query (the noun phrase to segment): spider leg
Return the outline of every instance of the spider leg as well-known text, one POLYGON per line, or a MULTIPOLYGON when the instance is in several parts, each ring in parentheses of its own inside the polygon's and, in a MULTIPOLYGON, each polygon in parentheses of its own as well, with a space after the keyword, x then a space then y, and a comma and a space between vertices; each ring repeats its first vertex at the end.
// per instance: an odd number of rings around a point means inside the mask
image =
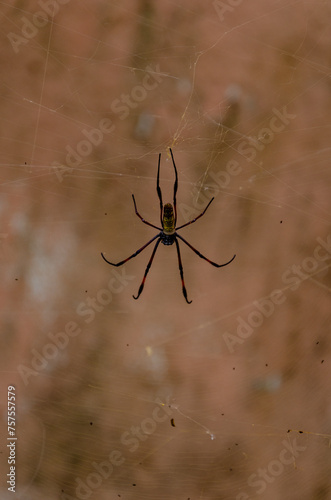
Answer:
POLYGON ((133 294, 133 298, 137 300, 142 292, 143 290, 146 278, 147 275, 149 271, 153 261, 157 248, 161 240, 161 238, 158 234, 159 238, 154 247, 152 254, 148 263, 140 286, 138 292, 137 296, 134 296, 133 294))
POLYGON ((149 241, 134 253, 130 256, 122 261, 121 261, 118 263, 112 263, 106 259, 102 252, 101 253, 102 258, 109 264, 117 267, 123 265, 123 264, 136 256, 142 251, 149 245, 157 238, 160 237, 160 234, 158 234, 155 236, 149 241))
POLYGON ((175 172, 175 176, 174 191, 173 203, 174 209, 175 223, 176 225, 177 217, 176 198, 176 197, 178 186, 178 176, 176 167, 173 155, 172 150, 173 149, 169 148, 171 155, 174 168, 175 172))
POLYGON ((158 164, 157 183, 157 192, 160 202, 160 217, 161 225, 163 228, 162 217, 163 209, 162 194, 159 183, 160 164, 161 156, 161 152, 159 155, 158 164))
POLYGON ((132 195, 133 200, 134 204, 135 210, 136 215, 140 218, 142 222, 156 229, 161 230, 163 229, 154 225, 147 221, 138 213, 135 198, 133 194, 132 195))
POLYGON ((177 230, 182 229, 182 228, 187 226, 193 223, 199 219, 199 218, 203 216, 214 199, 214 196, 209 202, 206 207, 203 211, 202 213, 192 220, 177 228, 175 229, 177 230))
POLYGON ((189 243, 182 237, 180 235, 176 234, 176 236, 180 239, 200 257, 208 262, 212 265, 219 268, 222 267, 223 267, 229 264, 233 261, 236 256, 236 254, 227 262, 223 264, 219 264, 215 263, 207 258, 203 255, 189 243))
POLYGON ((181 278, 182 286, 182 291, 185 299, 188 304, 190 304, 192 301, 193 300, 189 301, 187 297, 187 293, 184 281, 183 270, 183 269, 180 252, 179 244, 177 240, 177 238, 175 238, 175 241, 177 249, 178 261, 180 274, 181 278))

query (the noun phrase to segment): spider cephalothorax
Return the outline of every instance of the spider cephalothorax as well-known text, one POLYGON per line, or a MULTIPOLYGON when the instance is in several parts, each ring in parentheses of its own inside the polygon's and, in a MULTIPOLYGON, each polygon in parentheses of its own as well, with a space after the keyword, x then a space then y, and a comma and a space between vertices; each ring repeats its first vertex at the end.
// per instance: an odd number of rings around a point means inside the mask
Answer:
POLYGON ((191 303, 187 297, 187 293, 184 281, 183 269, 178 239, 182 241, 201 258, 205 260, 215 267, 223 267, 231 263, 235 259, 235 254, 229 261, 224 264, 217 264, 205 257, 181 236, 176 231, 193 223, 203 216, 214 198, 211 199, 202 213, 192 220, 176 228, 177 218, 176 197, 178 186, 178 175, 171 148, 169 148, 175 172, 175 176, 173 204, 168 203, 163 206, 162 198, 162 194, 159 183, 160 166, 161 154, 159 154, 157 180, 157 192, 160 203, 160 216, 161 228, 147 221, 138 213, 134 195, 132 195, 136 215, 140 218, 142 222, 161 231, 133 254, 119 263, 112 263, 106 259, 102 252, 101 254, 103 259, 109 264, 115 266, 120 266, 137 255, 154 241, 156 241, 152 254, 146 268, 144 276, 138 291, 137 296, 133 296, 134 299, 138 299, 143 290, 146 278, 152 264, 158 246, 161 242, 165 245, 172 245, 175 241, 178 258, 178 262, 182 285, 182 292, 187 303, 191 303))

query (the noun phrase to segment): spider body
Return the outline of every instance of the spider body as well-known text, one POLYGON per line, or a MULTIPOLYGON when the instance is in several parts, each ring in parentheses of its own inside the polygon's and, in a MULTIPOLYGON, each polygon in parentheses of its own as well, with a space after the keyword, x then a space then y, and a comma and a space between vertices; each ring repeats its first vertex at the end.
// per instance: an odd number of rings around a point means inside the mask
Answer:
POLYGON ((175 233, 175 219, 173 206, 169 203, 168 203, 164 205, 163 210, 163 216, 162 220, 163 232, 167 235, 171 235, 175 233))
POLYGON ((135 257, 154 241, 156 240, 152 254, 146 268, 137 296, 133 296, 134 299, 138 299, 143 290, 146 278, 152 264, 156 251, 161 241, 165 246, 169 246, 175 243, 177 252, 179 269, 182 287, 182 292, 187 303, 193 302, 188 300, 187 293, 184 281, 183 269, 178 238, 201 258, 217 268, 226 266, 232 262, 236 256, 235 254, 228 262, 222 264, 218 264, 210 260, 202 254, 180 235, 177 231, 195 222, 204 215, 214 198, 211 199, 202 213, 192 220, 176 228, 177 218, 176 197, 178 186, 178 178, 176 166, 171 148, 169 148, 175 173, 174 193, 173 198, 173 204, 169 203, 163 205, 162 198, 162 194, 159 183, 160 166, 161 154, 159 154, 158 164, 157 183, 156 187, 160 205, 160 218, 161 228, 145 220, 138 212, 134 196, 132 196, 136 215, 140 218, 142 222, 161 231, 129 257, 117 263, 112 263, 101 253, 102 258, 109 264, 117 267, 122 265, 126 262, 135 257))
POLYGON ((168 234, 164 231, 163 230, 160 234, 161 242, 165 245, 172 245, 175 241, 176 236, 174 231, 172 234, 168 234))

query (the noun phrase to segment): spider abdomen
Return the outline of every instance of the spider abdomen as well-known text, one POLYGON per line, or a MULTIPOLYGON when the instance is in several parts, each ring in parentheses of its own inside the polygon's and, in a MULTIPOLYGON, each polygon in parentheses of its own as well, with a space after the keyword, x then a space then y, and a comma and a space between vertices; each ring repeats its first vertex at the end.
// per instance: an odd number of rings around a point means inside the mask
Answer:
MULTIPOLYGON (((164 205, 163 216, 163 221, 162 219, 164 233, 170 235, 174 233, 175 231, 175 220, 173 206, 169 203, 168 203, 164 205)), ((173 244, 171 243, 164 243, 167 244, 173 244)))

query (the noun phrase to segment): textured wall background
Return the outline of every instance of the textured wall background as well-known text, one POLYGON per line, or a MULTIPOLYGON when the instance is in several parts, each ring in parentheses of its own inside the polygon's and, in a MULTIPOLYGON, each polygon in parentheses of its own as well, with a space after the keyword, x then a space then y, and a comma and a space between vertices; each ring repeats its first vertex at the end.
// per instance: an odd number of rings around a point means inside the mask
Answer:
POLYGON ((330 468, 330 271, 331 245, 330 212, 330 6, 323 1, 218 1, 210 2, 92 1, 21 2, 1 5, 1 98, 0 198, 1 314, 1 499, 36 499, 257 499, 322 500, 331 498, 329 474, 330 468), (131 193, 135 194, 139 212, 153 224, 159 225, 159 203, 156 193, 157 158, 162 152, 161 181, 164 202, 172 200, 174 173, 167 148, 173 149, 179 175, 178 224, 182 224, 200 213, 214 195, 215 199, 202 219, 180 233, 212 260, 224 263, 237 253, 233 264, 218 270, 181 245, 186 284, 191 305, 187 305, 182 295, 175 247, 160 246, 140 299, 134 302, 152 247, 118 269, 101 260, 101 250, 114 262, 126 258, 156 233, 135 216, 131 193), (7 386, 16 387, 16 493, 8 492, 7 386))

